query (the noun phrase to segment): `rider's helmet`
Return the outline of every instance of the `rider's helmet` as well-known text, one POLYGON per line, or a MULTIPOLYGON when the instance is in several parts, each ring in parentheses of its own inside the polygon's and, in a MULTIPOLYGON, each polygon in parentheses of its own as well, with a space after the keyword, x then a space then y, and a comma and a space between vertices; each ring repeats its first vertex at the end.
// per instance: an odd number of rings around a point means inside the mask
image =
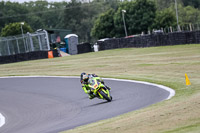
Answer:
POLYGON ((88 74, 84 74, 86 75, 83 75, 83 80, 84 82, 88 82, 89 77, 88 74))
POLYGON ((84 82, 82 81, 87 82, 89 78, 88 75, 88 73, 87 75, 85 72, 81 73, 81 77, 80 78, 81 82, 84 82))

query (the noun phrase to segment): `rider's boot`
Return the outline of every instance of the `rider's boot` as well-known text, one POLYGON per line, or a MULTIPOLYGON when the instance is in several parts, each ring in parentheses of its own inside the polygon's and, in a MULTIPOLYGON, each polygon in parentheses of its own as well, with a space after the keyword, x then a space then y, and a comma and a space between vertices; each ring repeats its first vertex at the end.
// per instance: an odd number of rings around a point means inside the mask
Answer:
POLYGON ((91 94, 89 94, 89 99, 91 99, 95 98, 95 95, 91 94))

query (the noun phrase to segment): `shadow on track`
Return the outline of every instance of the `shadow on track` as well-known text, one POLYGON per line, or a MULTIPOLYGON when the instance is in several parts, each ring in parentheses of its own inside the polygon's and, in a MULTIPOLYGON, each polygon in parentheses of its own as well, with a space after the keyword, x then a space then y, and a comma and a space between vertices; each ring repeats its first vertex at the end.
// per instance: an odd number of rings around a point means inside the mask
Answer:
POLYGON ((88 107, 92 107, 104 104, 112 103, 113 102, 117 100, 113 100, 110 102, 106 101, 94 104, 87 106, 88 107))

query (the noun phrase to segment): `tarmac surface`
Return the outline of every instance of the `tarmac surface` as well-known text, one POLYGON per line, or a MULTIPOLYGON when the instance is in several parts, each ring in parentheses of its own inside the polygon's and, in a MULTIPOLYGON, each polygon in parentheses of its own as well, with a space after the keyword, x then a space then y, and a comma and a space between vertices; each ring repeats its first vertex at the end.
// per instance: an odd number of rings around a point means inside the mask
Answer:
POLYGON ((113 98, 113 102, 107 102, 103 100, 96 98, 92 100, 89 99, 87 94, 82 90, 79 78, 71 77, 72 78, 48 77, 23 77, 19 78, 13 77, 11 78, 0 78, 0 112, 5 118, 5 124, 0 129, 0 133, 54 133, 74 128, 83 125, 95 122, 101 120, 106 119, 120 115, 125 113, 143 108, 153 104, 164 100, 168 98, 170 94, 170 92, 160 88, 159 87, 146 84, 137 83, 107 79, 104 80, 107 86, 111 87, 111 94, 113 98))

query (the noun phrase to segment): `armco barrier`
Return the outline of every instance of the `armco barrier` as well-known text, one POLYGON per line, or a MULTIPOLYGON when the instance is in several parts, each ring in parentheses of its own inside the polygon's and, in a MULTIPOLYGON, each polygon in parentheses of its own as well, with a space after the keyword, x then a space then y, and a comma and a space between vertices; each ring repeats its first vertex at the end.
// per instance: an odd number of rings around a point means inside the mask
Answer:
POLYGON ((82 44, 78 44, 77 46, 78 50, 78 54, 85 53, 92 52, 91 44, 89 43, 84 43, 82 44))
MULTIPOLYGON (((7 56, 0 56, 0 64, 11 63, 23 61, 34 60, 39 59, 43 59, 48 58, 48 51, 33 51, 35 52, 31 52, 18 54, 7 56)), ((53 54, 53 57, 59 57, 59 55, 58 50, 52 50, 53 54)))
POLYGON ((133 37, 127 38, 119 38, 102 41, 98 41, 97 43, 99 46, 99 50, 103 50, 120 48, 139 47, 144 47, 163 46, 171 45, 190 44, 196 44, 200 43, 200 31, 193 31, 191 32, 177 32, 165 34, 155 34, 140 36, 133 37))
POLYGON ((0 64, 10 63, 22 61, 32 60, 41 59, 48 58, 48 51, 34 51, 36 52, 23 53, 14 55, 6 56, 0 56, 0 64))

